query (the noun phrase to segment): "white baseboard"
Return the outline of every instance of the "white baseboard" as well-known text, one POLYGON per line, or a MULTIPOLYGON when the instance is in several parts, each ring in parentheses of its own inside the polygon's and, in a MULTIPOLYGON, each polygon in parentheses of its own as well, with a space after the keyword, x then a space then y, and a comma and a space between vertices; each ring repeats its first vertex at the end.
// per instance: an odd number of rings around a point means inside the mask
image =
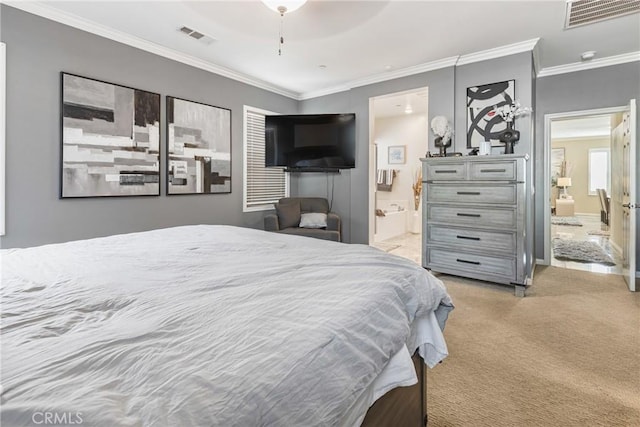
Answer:
POLYGON ((586 213, 576 212, 575 215, 587 216, 592 217, 600 217, 600 214, 590 213, 586 213))

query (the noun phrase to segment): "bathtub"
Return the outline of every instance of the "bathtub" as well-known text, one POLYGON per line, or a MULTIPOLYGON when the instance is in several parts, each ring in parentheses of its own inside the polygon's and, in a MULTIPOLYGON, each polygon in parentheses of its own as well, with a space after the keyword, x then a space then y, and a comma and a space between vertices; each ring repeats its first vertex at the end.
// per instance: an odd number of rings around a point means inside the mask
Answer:
POLYGON ((408 200, 382 200, 377 203, 377 209, 382 210, 385 214, 385 216, 376 216, 376 226, 375 241, 381 241, 406 234, 408 230, 408 218, 409 212, 407 208, 408 204, 408 200))

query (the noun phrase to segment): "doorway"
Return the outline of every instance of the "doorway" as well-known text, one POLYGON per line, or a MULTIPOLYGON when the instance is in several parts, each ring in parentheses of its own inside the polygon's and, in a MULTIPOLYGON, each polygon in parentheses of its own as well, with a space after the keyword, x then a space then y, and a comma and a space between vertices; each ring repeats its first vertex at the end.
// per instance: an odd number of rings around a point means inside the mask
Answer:
POLYGON ((369 242, 373 246, 391 253, 408 258, 420 264, 421 254, 422 212, 421 205, 421 158, 426 155, 428 136, 428 88, 424 87, 407 91, 370 98, 370 153, 371 159, 369 171, 370 187, 370 202, 369 217, 370 231, 369 242))
MULTIPOLYGON (((545 233, 544 264, 573 269, 604 273, 627 275, 628 265, 635 265, 635 240, 633 246, 625 236, 629 234, 628 223, 621 211, 625 179, 629 181, 629 173, 635 175, 635 171, 629 171, 628 163, 636 161, 624 156, 625 136, 628 144, 629 117, 635 114, 635 103, 632 99, 630 106, 545 115, 545 198, 544 215, 545 233)), ((629 281, 631 291, 634 286, 629 281)))

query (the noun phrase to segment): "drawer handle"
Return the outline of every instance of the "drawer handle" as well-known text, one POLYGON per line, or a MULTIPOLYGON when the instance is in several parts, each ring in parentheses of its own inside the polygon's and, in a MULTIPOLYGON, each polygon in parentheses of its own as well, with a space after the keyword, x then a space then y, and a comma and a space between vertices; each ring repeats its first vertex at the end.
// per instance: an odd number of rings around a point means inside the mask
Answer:
POLYGON ((474 237, 466 236, 457 235, 456 237, 459 239, 465 239, 470 240, 479 241, 482 240, 478 237, 474 237))
POLYGON ((475 214, 461 213, 457 213, 457 216, 464 217, 471 217, 478 218, 482 216, 479 214, 475 214))
POLYGON ((481 193, 479 192, 470 192, 460 191, 456 193, 459 195, 481 195, 481 193))
POLYGON ((435 173, 457 173, 457 170, 435 170, 435 173))
POLYGON ((481 169, 480 173, 502 173, 506 172, 506 169, 481 169))
POLYGON ((476 265, 480 265, 481 263, 476 261, 472 261, 460 259, 455 260, 458 262, 470 264, 476 265))

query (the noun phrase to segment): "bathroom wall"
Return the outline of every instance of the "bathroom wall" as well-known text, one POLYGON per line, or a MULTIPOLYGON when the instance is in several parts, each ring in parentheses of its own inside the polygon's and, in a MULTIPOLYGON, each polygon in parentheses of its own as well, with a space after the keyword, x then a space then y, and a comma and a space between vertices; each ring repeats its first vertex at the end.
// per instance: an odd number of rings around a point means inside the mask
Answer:
POLYGON ((427 118, 425 114, 413 114, 407 115, 376 119, 374 139, 377 147, 377 169, 395 169, 397 173, 391 192, 378 191, 376 195, 377 200, 406 200, 410 201, 408 208, 413 211, 413 191, 412 186, 416 177, 416 173, 420 171, 421 165, 420 158, 425 156, 427 149, 427 141, 428 133, 427 118), (389 146, 405 146, 405 164, 388 164, 388 150, 389 146))
MULTIPOLYGON (((377 169, 393 169, 397 171, 393 182, 392 191, 376 191, 376 208, 385 208, 391 203, 403 200, 406 210, 406 231, 420 232, 421 221, 420 213, 414 216, 414 195, 412 187, 421 168, 420 158, 425 156, 427 150, 428 132, 427 114, 411 114, 391 117, 377 118, 374 125, 374 140, 377 150, 377 169), (393 146, 405 146, 405 164, 389 164, 388 150, 393 146)), ((389 236, 388 230, 379 229, 386 226, 384 221, 377 221, 376 236, 389 236)))

